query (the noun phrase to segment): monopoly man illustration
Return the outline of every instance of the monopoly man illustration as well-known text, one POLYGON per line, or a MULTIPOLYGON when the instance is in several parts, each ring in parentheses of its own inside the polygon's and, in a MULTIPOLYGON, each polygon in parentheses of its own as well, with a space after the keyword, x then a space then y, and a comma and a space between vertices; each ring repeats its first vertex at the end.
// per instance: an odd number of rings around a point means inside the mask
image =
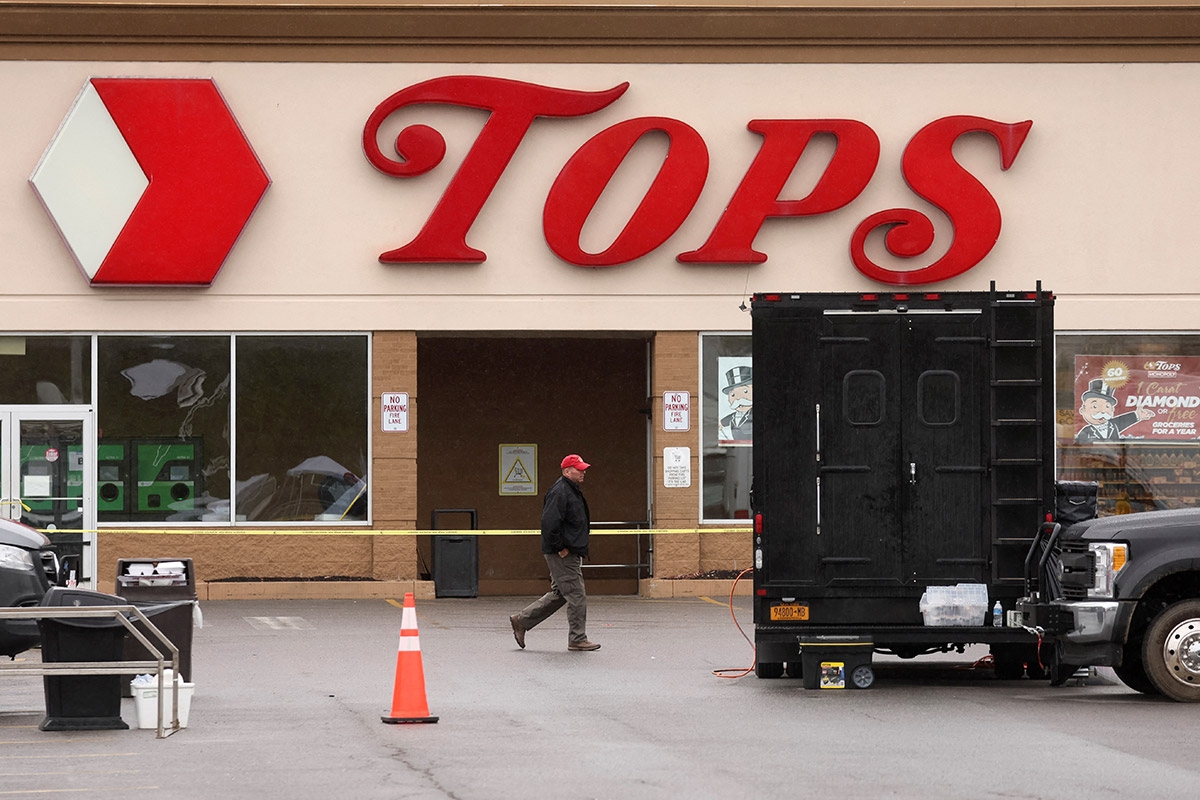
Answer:
POLYGON ((720 368, 725 372, 726 384, 721 390, 731 412, 719 419, 718 443, 722 445, 750 445, 753 439, 753 390, 752 369, 749 358, 732 358, 724 357, 719 359, 720 368))
POLYGON ((1120 440, 1122 432, 1141 421, 1153 418, 1156 415, 1154 411, 1139 405, 1136 410, 1113 416, 1118 404, 1115 393, 1115 388, 1109 385, 1103 379, 1098 378, 1090 380, 1087 390, 1082 393, 1079 412, 1086 424, 1082 428, 1075 436, 1075 443, 1084 443, 1114 441, 1120 440))

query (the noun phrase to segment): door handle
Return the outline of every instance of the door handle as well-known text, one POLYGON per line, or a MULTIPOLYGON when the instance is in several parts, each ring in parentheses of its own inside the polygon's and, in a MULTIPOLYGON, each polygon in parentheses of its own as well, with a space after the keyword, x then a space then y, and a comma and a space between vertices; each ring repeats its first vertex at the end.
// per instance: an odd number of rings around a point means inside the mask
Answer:
POLYGON ((915 485, 917 482, 917 473, 916 466, 915 462, 910 462, 910 472, 909 481, 910 485, 915 485))

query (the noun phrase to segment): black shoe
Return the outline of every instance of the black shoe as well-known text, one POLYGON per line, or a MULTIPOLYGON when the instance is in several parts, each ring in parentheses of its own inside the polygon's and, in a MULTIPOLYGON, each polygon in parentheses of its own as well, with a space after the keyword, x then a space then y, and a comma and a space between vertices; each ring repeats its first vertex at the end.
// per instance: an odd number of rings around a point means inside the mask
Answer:
POLYGON ((521 649, 525 649, 525 637, 526 629, 518 622, 518 616, 515 614, 510 616, 510 621, 512 628, 515 641, 521 649))

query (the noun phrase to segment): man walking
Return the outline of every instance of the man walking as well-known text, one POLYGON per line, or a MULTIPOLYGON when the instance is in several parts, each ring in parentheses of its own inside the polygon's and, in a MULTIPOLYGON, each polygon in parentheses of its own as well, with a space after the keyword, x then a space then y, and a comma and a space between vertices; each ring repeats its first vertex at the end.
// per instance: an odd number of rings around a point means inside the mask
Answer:
POLYGON ((586 634, 587 599, 582 573, 582 561, 588 554, 590 514, 580 487, 590 466, 578 454, 570 454, 561 461, 562 477, 552 485, 545 495, 541 521, 541 549, 550 571, 551 591, 509 618, 518 647, 525 648, 525 633, 566 605, 569 629, 568 651, 592 651, 600 649, 600 645, 589 641, 586 634))

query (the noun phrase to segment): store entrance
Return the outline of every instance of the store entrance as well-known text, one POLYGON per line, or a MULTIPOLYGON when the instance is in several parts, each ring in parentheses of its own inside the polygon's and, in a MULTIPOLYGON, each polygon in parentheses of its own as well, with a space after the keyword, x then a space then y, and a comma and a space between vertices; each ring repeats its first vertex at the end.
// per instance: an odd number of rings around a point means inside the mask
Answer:
POLYGON ((92 410, 75 406, 0 406, 0 513, 7 519, 18 520, 46 533, 58 549, 60 557, 68 559, 79 586, 94 587, 96 571, 96 442, 92 410))
MULTIPOLYGON (((418 339, 417 423, 418 433, 418 528, 430 528, 436 511, 439 529, 468 527, 471 515, 445 512, 449 509, 471 509, 482 530, 538 530, 544 492, 561 476, 560 462, 565 455, 577 452, 592 465, 583 488, 590 510, 594 533, 585 572, 589 594, 634 594, 639 577, 648 577, 649 536, 600 534, 606 528, 649 528, 648 450, 650 411, 648 377, 649 341, 647 336, 616 338, 552 337, 431 337, 418 339)), ((546 591, 548 575, 537 536, 491 535, 478 537, 478 595, 533 595, 546 591)), ((423 574, 433 573, 433 537, 420 537, 418 549, 423 574)))

